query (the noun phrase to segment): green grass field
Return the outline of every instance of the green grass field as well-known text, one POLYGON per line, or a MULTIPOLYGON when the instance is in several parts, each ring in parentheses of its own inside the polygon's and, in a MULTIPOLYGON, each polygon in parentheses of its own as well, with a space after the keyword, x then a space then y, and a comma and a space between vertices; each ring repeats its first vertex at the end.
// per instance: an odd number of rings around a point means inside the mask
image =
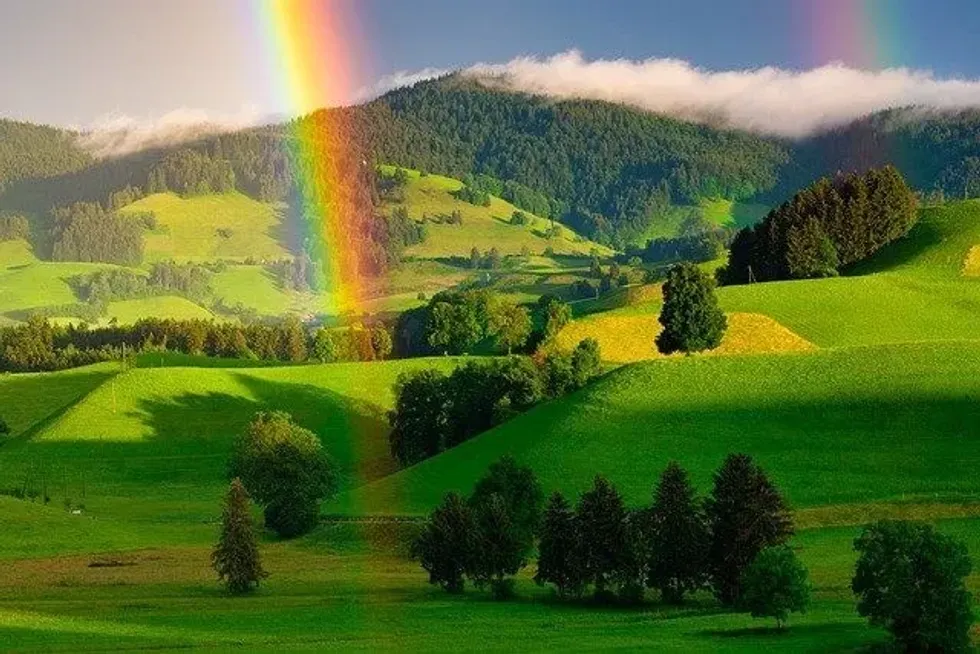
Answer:
MULTIPOLYGON (((968 251, 980 243, 980 202, 927 209, 911 235, 843 278, 722 288, 718 295, 726 311, 762 314, 818 346, 814 350, 773 354, 674 357, 620 367, 577 393, 541 405, 435 458, 399 472, 388 455, 385 412, 393 402, 391 386, 400 371, 427 365, 447 369, 457 362, 446 358, 362 364, 268 367, 163 354, 143 354, 131 370, 112 363, 50 374, 0 376, 0 412, 13 428, 13 437, 0 445, 0 490, 43 481, 50 505, 1 497, 0 641, 6 650, 84 651, 205 648, 221 651, 617 649, 689 652, 865 651, 886 639, 857 615, 849 585, 855 559, 852 543, 862 524, 885 517, 925 519, 966 543, 976 563, 980 556, 980 280, 962 275, 968 251), (468 491, 490 463, 508 453, 534 468, 547 490, 560 489, 573 498, 600 472, 616 483, 632 506, 648 503, 658 475, 670 459, 681 461, 703 493, 726 453, 746 451, 759 460, 793 506, 799 531, 792 544, 810 571, 815 593, 809 614, 792 617, 787 632, 771 630, 771 622, 723 611, 705 594, 679 610, 654 602, 632 609, 561 604, 532 582, 533 567, 520 574, 517 600, 496 603, 477 590, 455 598, 427 585, 425 573, 405 556, 405 541, 416 523, 392 518, 424 514, 449 490, 468 491), (308 537, 285 543, 263 534, 262 550, 271 575, 254 597, 224 596, 209 567, 230 444, 257 410, 282 409, 319 434, 342 472, 342 493, 323 507, 327 521, 308 537), (64 500, 85 509, 78 516, 63 509, 64 500)), ((584 325, 646 325, 660 307, 657 287, 636 287, 577 308, 584 325)), ((417 291, 436 292, 448 275, 469 275, 441 260, 410 261, 375 290, 378 306, 418 303, 417 291)), ((261 266, 230 266, 214 284, 227 297, 250 298, 269 315, 306 308, 304 298, 269 294, 261 266)), ((514 296, 531 298, 548 284, 563 285, 582 261, 534 257, 523 269, 500 271, 496 280, 514 296)), ((5 276, 44 270, 20 246, 0 245, 22 261, 0 271, 0 290, 5 276)), ((980 570, 967 579, 971 591, 980 593, 980 570)))
MULTIPOLYGON (((530 219, 530 224, 522 226, 511 225, 510 220, 517 207, 492 195, 490 207, 477 206, 457 199, 453 194, 464 186, 459 180, 432 174, 421 177, 418 171, 408 170, 409 182, 406 189, 404 205, 414 220, 419 221, 426 215, 430 219, 426 226, 428 235, 426 241, 408 248, 408 255, 419 258, 437 258, 457 256, 468 257, 471 249, 476 246, 482 252, 496 246, 503 256, 520 254, 524 246, 537 256, 550 246, 556 254, 587 254, 594 248, 604 255, 612 253, 608 248, 580 238, 570 229, 559 224, 563 235, 549 239, 545 232, 552 226, 549 220, 524 212, 530 219), (462 225, 439 224, 432 221, 449 215, 455 210, 460 211, 463 219, 462 225)), ((394 168, 381 167, 388 174, 394 173, 394 168)), ((397 205, 389 204, 386 208, 390 213, 397 205)))
POLYGON ((192 261, 212 261, 220 259, 243 260, 250 257, 259 260, 277 260, 291 257, 286 238, 286 228, 283 222, 283 207, 259 202, 239 193, 183 198, 171 193, 150 195, 124 208, 122 213, 151 212, 157 217, 158 229, 145 233, 145 261, 151 262, 163 260, 192 261), (219 230, 230 230, 223 236, 219 230))
POLYGON ((157 368, 152 355, 144 356, 141 367, 110 376, 104 369, 0 378, 0 388, 9 388, 16 406, 42 395, 50 397, 43 407, 14 411, 9 419, 15 435, 30 430, 30 438, 16 438, 0 448, 0 488, 18 487, 34 471, 47 470, 46 479, 70 486, 66 492, 76 498, 84 484, 89 510, 107 516, 143 516, 152 508, 153 515, 167 514, 169 521, 193 520, 211 514, 225 484, 224 470, 233 439, 242 432, 254 413, 272 407, 290 412, 298 422, 319 434, 339 466, 344 487, 351 487, 393 471, 395 465, 388 453, 385 413, 393 401, 392 385, 400 372, 424 366, 450 367, 454 359, 412 360, 363 364, 251 368, 157 368), (41 425, 36 424, 57 412, 56 417, 41 425), (133 506, 132 497, 142 498, 133 506))
POLYGON ((976 426, 980 415, 980 342, 870 347, 788 354, 674 358, 621 368, 579 393, 539 407, 479 437, 412 468, 356 490, 337 502, 338 511, 369 506, 380 512, 421 513, 433 507, 447 490, 466 490, 489 464, 508 452, 534 468, 547 488, 574 494, 587 487, 594 473, 607 474, 633 503, 646 501, 660 472, 672 458, 683 463, 703 489, 727 452, 744 451, 757 457, 797 507, 917 498, 980 499, 980 440, 976 426))

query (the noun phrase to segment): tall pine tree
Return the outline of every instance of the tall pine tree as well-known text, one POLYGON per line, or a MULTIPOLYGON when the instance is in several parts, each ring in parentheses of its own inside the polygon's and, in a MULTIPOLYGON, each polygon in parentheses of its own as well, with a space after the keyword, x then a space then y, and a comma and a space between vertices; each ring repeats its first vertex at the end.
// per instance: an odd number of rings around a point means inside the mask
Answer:
POLYGON ((539 540, 539 556, 535 581, 540 585, 550 583, 554 585, 560 597, 578 596, 582 593, 583 575, 577 554, 577 532, 575 515, 571 507, 563 495, 556 491, 549 499, 545 512, 539 540))
POLYGON ((682 602, 685 593, 696 591, 704 585, 707 579, 706 561, 708 534, 701 504, 698 500, 685 470, 677 462, 671 462, 663 472, 654 494, 654 502, 650 514, 650 545, 651 557, 648 574, 648 587, 659 589, 665 602, 676 604, 682 602))
POLYGON ((230 484, 223 513, 221 537, 212 555, 212 564, 220 580, 224 582, 230 592, 237 594, 249 592, 258 586, 260 579, 267 576, 261 565, 258 547, 249 509, 250 504, 247 492, 239 479, 235 478, 230 484))
POLYGON ((714 477, 714 486, 706 505, 710 534, 708 559, 715 595, 724 605, 734 605, 741 595, 741 579, 745 570, 764 548, 785 543, 793 533, 792 522, 785 500, 760 467, 747 454, 730 454, 714 477))

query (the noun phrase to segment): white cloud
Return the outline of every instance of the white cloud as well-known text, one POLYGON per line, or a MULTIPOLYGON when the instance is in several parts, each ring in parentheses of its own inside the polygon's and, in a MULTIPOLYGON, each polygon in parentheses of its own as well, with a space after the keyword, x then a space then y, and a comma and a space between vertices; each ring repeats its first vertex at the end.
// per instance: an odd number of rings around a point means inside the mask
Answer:
POLYGON ((400 71, 384 76, 372 85, 362 87, 354 92, 352 100, 355 104, 372 100, 394 89, 413 85, 418 82, 439 77, 448 74, 453 71, 431 67, 416 71, 400 71))
POLYGON ((269 122, 255 108, 245 108, 235 114, 220 115, 201 110, 182 108, 158 117, 139 119, 120 114, 107 115, 88 128, 80 130, 79 141, 80 145, 95 156, 102 158, 120 156, 147 149, 170 146, 195 140, 207 136, 246 128, 269 122))
POLYGON ((682 119, 722 124, 759 133, 788 137, 801 137, 845 124, 868 114, 888 108, 912 106, 941 110, 980 107, 980 80, 938 79, 931 73, 903 68, 869 71, 834 64, 799 72, 771 67, 747 70, 713 72, 700 69, 683 60, 669 59, 586 61, 578 51, 570 51, 544 59, 523 56, 504 64, 478 64, 463 72, 487 84, 507 89, 563 99, 577 98, 611 101, 682 119))

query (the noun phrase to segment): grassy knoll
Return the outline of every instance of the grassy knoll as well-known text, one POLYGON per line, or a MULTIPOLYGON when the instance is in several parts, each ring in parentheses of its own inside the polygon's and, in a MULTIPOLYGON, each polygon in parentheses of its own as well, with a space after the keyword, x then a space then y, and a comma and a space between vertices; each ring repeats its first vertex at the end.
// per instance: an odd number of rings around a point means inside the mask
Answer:
MULTIPOLYGON (((500 198, 492 197, 490 207, 476 206, 459 200, 452 194, 464 186, 459 180, 430 174, 422 178, 417 171, 408 171, 409 182, 405 191, 404 205, 413 219, 420 220, 425 216, 434 219, 448 216, 455 210, 459 210, 463 218, 462 225, 439 224, 431 221, 427 224, 427 240, 408 249, 408 255, 420 258, 434 258, 469 255, 472 246, 484 251, 496 246, 502 254, 519 254, 524 246, 537 255, 549 246, 558 254, 587 254, 594 248, 605 254, 610 254, 609 249, 578 237, 572 230, 559 224, 563 235, 548 239, 545 233, 552 226, 549 220, 524 212, 530 219, 530 224, 522 226, 510 225, 510 219, 517 208, 500 198)), ((386 208, 389 212, 397 205, 389 204, 386 208)), ((389 173, 394 170, 389 167, 383 167, 389 173)))
POLYGON ((283 207, 259 202, 239 193, 233 193, 182 198, 170 192, 148 196, 124 208, 123 212, 152 212, 156 217, 158 226, 156 230, 145 233, 145 260, 149 262, 174 259, 180 261, 212 261, 218 259, 230 259, 243 260, 250 257, 260 260, 275 260, 291 257, 287 243, 286 227, 283 223, 283 207))
MULTIPOLYGON (((345 501, 377 511, 425 512, 449 489, 467 490, 489 463, 508 452, 535 468, 546 487, 573 493, 585 487, 597 471, 610 476, 632 502, 645 501, 657 476, 671 458, 683 462, 703 489, 727 452, 744 451, 757 456, 797 507, 922 496, 948 498, 980 496, 980 444, 976 427, 980 414, 980 343, 950 343, 858 348, 790 354, 673 358, 630 366, 609 375, 579 393, 539 407, 438 457, 352 492, 345 501)), ((338 510, 352 510, 339 500, 338 510)))
MULTIPOLYGON (((557 344, 564 349, 571 349, 584 338, 593 338, 599 342, 603 360, 615 363, 628 363, 659 358, 663 356, 657 351, 654 341, 662 328, 655 314, 625 315, 618 312, 614 315, 599 313, 571 322, 557 336, 557 344)), ((770 318, 758 314, 734 313, 728 315, 728 328, 720 346, 709 354, 733 354, 802 351, 813 349, 813 345, 770 318)))
MULTIPOLYGON (((980 280, 963 275, 971 248, 980 242, 980 201, 967 201, 923 209, 920 220, 907 237, 882 250, 876 257, 857 266, 839 278, 789 281, 723 287, 718 289, 719 302, 726 312, 752 313, 768 316, 796 334, 820 347, 973 339, 980 333, 980 280)), ((648 295, 632 289, 585 303, 575 313, 590 313, 597 310, 614 310, 610 315, 656 315, 660 309, 660 297, 652 289, 648 295)))
MULTIPOLYGON (((0 487, 18 486, 30 475, 59 481, 57 502, 64 493, 75 499, 84 491, 89 509, 103 516, 127 516, 143 520, 154 514, 174 523, 212 513, 225 482, 225 466, 231 443, 257 411, 273 408, 290 412, 299 423, 319 433, 340 468, 345 488, 389 473, 395 467, 388 454, 386 411, 393 401, 391 388, 399 372, 423 366, 451 367, 452 358, 357 364, 244 369, 186 368, 136 368, 107 380, 28 439, 16 439, 0 448, 0 487)), ((57 391, 62 400, 37 415, 12 415, 9 419, 16 432, 77 399, 88 377, 77 380, 69 373, 43 376, 8 376, 1 383, 17 390, 23 402, 57 391)))

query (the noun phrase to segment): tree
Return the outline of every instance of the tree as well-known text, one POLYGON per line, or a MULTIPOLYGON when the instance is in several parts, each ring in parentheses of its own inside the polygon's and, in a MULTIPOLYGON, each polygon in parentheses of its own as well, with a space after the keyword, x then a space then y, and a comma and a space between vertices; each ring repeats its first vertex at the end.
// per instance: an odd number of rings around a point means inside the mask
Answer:
POLYGON ((325 363, 336 361, 340 359, 339 352, 339 348, 335 338, 331 330, 322 327, 316 331, 313 341, 313 357, 318 361, 325 363))
POLYGON ((665 354, 681 351, 688 353, 714 349, 720 344, 727 326, 726 317, 718 305, 714 290, 714 281, 694 264, 685 262, 672 267, 663 288, 664 301, 659 320, 663 329, 656 339, 657 348, 665 354))
POLYGON ((391 334, 387 328, 382 325, 378 325, 371 329, 371 342, 376 360, 385 360, 391 355, 393 348, 393 343, 391 334))
POLYGON ((471 269, 477 269, 481 267, 482 263, 482 257, 479 250, 474 246, 471 250, 469 264, 471 269))
POLYGON ((571 320, 572 315, 570 306, 555 295, 547 294, 540 297, 537 304, 537 309, 542 327, 543 341, 551 341, 571 320))
POLYGON ((400 374, 395 385, 395 409, 388 414, 392 428, 389 434, 389 445, 392 456, 403 465, 410 465, 440 452, 445 446, 447 427, 448 387, 446 375, 437 369, 425 369, 400 374))
POLYGON ((0 438, 8 437, 11 431, 7 423, 0 417, 0 438))
POLYGON ((464 588, 464 574, 473 568, 473 559, 476 552, 477 540, 476 525, 469 507, 457 493, 449 493, 444 498, 440 506, 435 509, 413 545, 413 555, 420 560, 421 565, 429 574, 430 584, 441 586, 450 593, 461 593, 464 588))
POLYGON ((431 347, 455 354, 466 353, 484 337, 484 326, 481 322, 479 308, 466 299, 451 302, 438 300, 433 299, 426 326, 428 341, 431 347))
POLYGON ((597 475, 594 479, 592 488, 581 496, 576 511, 576 519, 579 531, 578 551, 585 581, 594 585, 596 597, 603 597, 608 584, 615 582, 618 573, 626 561, 628 552, 627 529, 626 525, 627 511, 621 496, 615 487, 601 475, 597 475))
POLYGON ((540 524, 544 498, 540 483, 530 467, 518 465, 512 455, 505 455, 491 465, 486 473, 477 483, 470 498, 470 503, 477 511, 488 505, 493 498, 498 498, 502 501, 512 527, 518 538, 524 555, 528 554, 533 544, 533 538, 540 524))
POLYGON ((490 584, 492 594, 495 599, 504 599, 513 595, 513 580, 509 578, 526 565, 531 542, 511 517, 507 501, 500 494, 492 493, 486 500, 478 503, 475 510, 477 536, 475 550, 469 573, 478 589, 490 584))
POLYGON ((663 472, 655 490, 653 504, 650 514, 650 543, 651 556, 647 585, 660 591, 664 601, 673 604, 682 603, 685 593, 695 591, 704 586, 707 580, 707 560, 708 532, 701 505, 685 470, 678 463, 671 461, 663 472))
POLYGON ((787 247, 786 258, 789 275, 796 278, 813 278, 837 276, 839 262, 836 249, 833 243, 824 232, 818 220, 811 215, 800 225, 791 227, 787 235, 787 247))
POLYGON ((265 525, 286 539, 310 531, 316 522, 319 502, 331 496, 337 490, 337 474, 335 464, 325 451, 315 434, 295 424, 287 413, 277 411, 257 413, 245 433, 236 441, 230 464, 230 476, 240 478, 258 503, 265 506, 265 525))
POLYGON ((725 605, 734 605, 741 596, 741 579, 743 573, 763 548, 784 544, 793 533, 792 522, 784 499, 762 470, 747 454, 730 454, 714 476, 714 486, 706 504, 710 535, 708 564, 716 597, 725 605))
POLYGON ((810 589, 807 579, 807 570, 797 558, 792 549, 786 545, 764 548, 743 574, 740 606, 754 617, 774 617, 778 628, 783 628, 790 612, 804 613, 809 603, 810 589))
POLYGON ((523 347, 531 333, 532 326, 530 314, 524 307, 509 302, 499 302, 491 311, 488 317, 488 331, 495 339, 498 346, 506 349, 508 356, 516 348, 523 347))
POLYGON ((601 372, 601 355, 598 341, 592 338, 586 338, 579 342, 572 352, 571 363, 573 383, 576 388, 582 387, 601 372))
POLYGON ((493 245, 487 254, 485 263, 485 267, 492 270, 496 270, 500 268, 502 260, 501 254, 497 248, 493 245))
POLYGON ((577 554, 578 548, 578 535, 575 515, 567 501, 562 494, 557 491, 550 496, 544 515, 538 548, 539 556, 535 578, 537 584, 551 583, 555 586, 559 597, 577 596, 581 594, 584 583, 583 574, 577 554))
POLYGON ((866 527, 853 545, 859 556, 851 586, 858 599, 858 612, 873 624, 887 629, 904 650, 919 652, 955 652, 969 650, 969 635, 972 619, 970 596, 963 581, 971 571, 971 563, 965 546, 926 524, 914 522, 883 521, 866 527))
POLYGON ((220 580, 224 582, 230 592, 237 594, 249 592, 259 585, 260 579, 267 576, 262 567, 257 543, 249 510, 249 497, 240 479, 234 478, 230 484, 223 512, 221 533, 219 541, 212 554, 212 564, 220 580))

